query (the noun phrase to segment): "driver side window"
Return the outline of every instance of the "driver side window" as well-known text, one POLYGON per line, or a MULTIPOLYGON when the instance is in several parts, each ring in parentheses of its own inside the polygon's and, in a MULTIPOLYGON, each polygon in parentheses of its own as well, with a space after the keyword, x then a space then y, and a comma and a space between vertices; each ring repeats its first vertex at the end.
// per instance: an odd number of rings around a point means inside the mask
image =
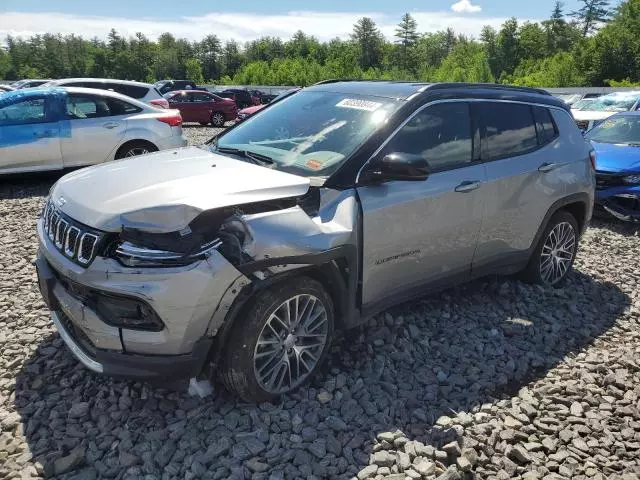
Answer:
POLYGON ((443 103, 426 107, 407 122, 396 134, 385 148, 385 153, 405 153, 419 155, 426 159, 432 172, 444 171, 465 166, 471 164, 473 160, 473 146, 470 107, 467 103, 443 103))

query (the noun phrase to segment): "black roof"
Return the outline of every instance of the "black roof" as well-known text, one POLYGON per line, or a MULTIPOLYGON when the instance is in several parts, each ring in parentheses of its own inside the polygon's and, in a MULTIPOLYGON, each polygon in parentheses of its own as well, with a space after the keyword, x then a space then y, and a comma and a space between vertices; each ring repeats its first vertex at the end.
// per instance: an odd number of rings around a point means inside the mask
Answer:
POLYGON ((449 83, 431 83, 388 81, 354 81, 328 80, 314 85, 308 88, 314 90, 352 94, 368 95, 406 100, 413 96, 425 98, 457 98, 466 97, 521 101, 546 104, 556 106, 564 109, 568 108, 566 104, 546 91, 541 89, 497 84, 449 83))

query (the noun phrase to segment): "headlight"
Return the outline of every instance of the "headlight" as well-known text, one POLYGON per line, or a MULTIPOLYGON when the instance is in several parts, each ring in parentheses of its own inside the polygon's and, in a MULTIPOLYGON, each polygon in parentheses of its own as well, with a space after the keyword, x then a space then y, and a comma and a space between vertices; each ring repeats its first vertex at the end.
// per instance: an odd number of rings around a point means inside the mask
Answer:
POLYGON ((623 177, 622 181, 626 184, 634 185, 636 184, 640 184, 640 174, 632 174, 634 175, 630 175, 623 177))
POLYGON ((163 250, 152 249, 135 245, 126 241, 119 244, 116 248, 114 254, 115 258, 122 264, 129 267, 172 267, 185 266, 202 259, 220 246, 222 242, 218 238, 203 245, 193 253, 182 253, 163 250))

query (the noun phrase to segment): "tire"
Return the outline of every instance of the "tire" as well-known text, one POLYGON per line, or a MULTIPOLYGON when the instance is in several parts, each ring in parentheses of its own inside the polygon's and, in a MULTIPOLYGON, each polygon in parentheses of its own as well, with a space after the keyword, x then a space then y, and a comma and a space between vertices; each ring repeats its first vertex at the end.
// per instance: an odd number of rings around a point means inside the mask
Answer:
POLYGON ((224 114, 220 112, 213 112, 211 115, 211 124, 215 127, 219 128, 224 126, 225 121, 224 114))
POLYGON ((577 221, 571 213, 561 210, 553 215, 539 240, 527 266, 522 273, 522 279, 528 282, 556 287, 561 286, 571 271, 577 253, 579 237, 579 229, 577 221), (558 250, 558 246, 564 247, 558 250))
POLYGON ((116 152, 115 159, 119 159, 141 155, 158 151, 158 148, 154 145, 148 142, 144 141, 133 141, 125 144, 116 152))
MULTIPOLYGON (((282 394, 290 393, 308 381, 322 362, 329 348, 333 332, 334 312, 332 300, 326 290, 319 282, 307 277, 299 277, 294 280, 283 282, 258 293, 234 324, 220 358, 218 372, 228 390, 248 402, 255 403, 272 400, 282 394), (296 337, 290 331, 286 316, 287 302, 293 310, 296 300, 301 311, 301 318, 296 337)), ((297 315, 291 315, 290 319, 295 319, 297 315)))

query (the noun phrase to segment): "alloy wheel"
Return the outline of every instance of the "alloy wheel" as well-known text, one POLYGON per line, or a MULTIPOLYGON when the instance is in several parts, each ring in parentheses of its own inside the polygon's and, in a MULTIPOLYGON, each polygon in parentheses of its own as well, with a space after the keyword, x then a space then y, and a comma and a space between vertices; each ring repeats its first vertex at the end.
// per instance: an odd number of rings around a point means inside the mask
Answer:
POLYGON ((212 119, 212 123, 216 126, 223 126, 225 122, 224 116, 220 113, 218 112, 213 114, 212 119))
POLYGON ((261 388, 270 393, 277 394, 288 392, 304 382, 314 370, 320 359, 328 340, 329 326, 328 316, 325 306, 317 297, 307 294, 302 294, 290 298, 278 306, 268 318, 258 338, 254 352, 254 370, 256 378, 261 388))
POLYGON ((576 249, 576 234, 573 226, 568 222, 560 222, 549 233, 543 246, 540 257, 540 275, 543 281, 550 285, 554 285, 564 278, 570 267, 574 257, 576 249))
POLYGON ((130 157, 147 154, 150 151, 146 148, 144 147, 135 147, 137 148, 132 148, 126 152, 125 157, 130 157))

